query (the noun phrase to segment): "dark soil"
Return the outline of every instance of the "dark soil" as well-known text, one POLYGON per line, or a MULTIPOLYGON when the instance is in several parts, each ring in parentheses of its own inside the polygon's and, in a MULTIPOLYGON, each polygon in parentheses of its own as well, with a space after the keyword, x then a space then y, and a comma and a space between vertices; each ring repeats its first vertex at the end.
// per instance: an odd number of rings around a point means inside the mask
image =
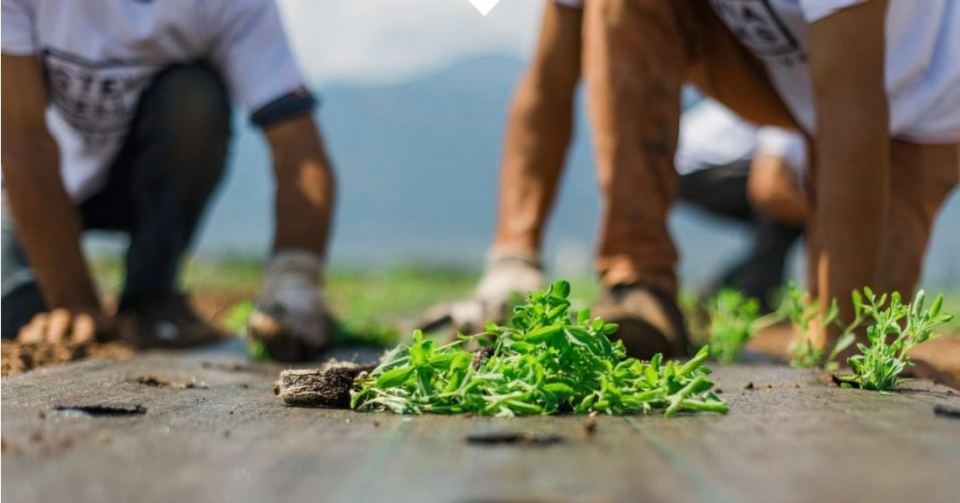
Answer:
POLYGON ((190 380, 180 381, 170 381, 151 375, 141 375, 136 378, 136 382, 143 385, 163 388, 167 387, 175 389, 207 389, 208 387, 205 383, 196 381, 198 380, 194 376, 190 380))
POLYGON ((342 408, 348 408, 350 404, 350 391, 356 378, 363 372, 370 372, 376 365, 360 365, 355 363, 333 361, 318 369, 306 369, 286 370, 281 372, 279 384, 274 391, 285 404, 295 406, 342 408))
POLYGON ((843 387, 845 386, 855 388, 860 388, 860 383, 851 376, 832 374, 830 374, 830 378, 832 383, 839 387, 843 387))
POLYGON ((226 372, 256 372, 253 366, 247 363, 239 362, 217 362, 203 361, 200 366, 204 369, 218 370, 226 372))
POLYGON ((597 426, 597 412, 595 411, 589 414, 588 418, 584 421, 583 426, 583 430, 587 437, 591 437, 596 434, 597 426))
MULTIPOLYGON (((116 359, 129 357, 135 350, 134 346, 118 342, 102 343, 93 342, 27 343, 9 340, 2 340, 2 367, 0 375, 5 376, 16 374, 37 368, 60 365, 89 357, 116 359)), ((201 317, 217 325, 222 323, 224 315, 233 304, 246 297, 233 293, 201 292, 190 297, 191 304, 201 317)), ((107 297, 103 301, 107 307, 115 305, 115 299, 107 297)))
POLYGON ((484 347, 477 350, 473 352, 473 358, 471 364, 472 368, 476 369, 483 365, 493 354, 493 348, 488 347, 484 347))
POLYGON ((107 343, 66 341, 57 343, 42 342, 26 343, 16 341, 2 340, 2 375, 6 376, 23 372, 40 367, 59 365, 71 362, 80 359, 90 357, 117 359, 129 357, 133 354, 134 350, 126 344, 113 342, 107 343))

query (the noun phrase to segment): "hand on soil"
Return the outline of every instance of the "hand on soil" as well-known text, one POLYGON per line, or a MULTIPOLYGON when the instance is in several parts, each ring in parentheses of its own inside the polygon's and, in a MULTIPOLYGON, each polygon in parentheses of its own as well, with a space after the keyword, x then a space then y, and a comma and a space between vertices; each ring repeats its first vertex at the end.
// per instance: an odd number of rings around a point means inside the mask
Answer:
POLYGON ((72 311, 65 309, 56 309, 52 311, 36 315, 31 322, 21 329, 17 341, 25 343, 84 343, 107 340, 122 339, 130 336, 134 329, 131 320, 119 317, 111 317, 99 312, 92 312, 72 311))

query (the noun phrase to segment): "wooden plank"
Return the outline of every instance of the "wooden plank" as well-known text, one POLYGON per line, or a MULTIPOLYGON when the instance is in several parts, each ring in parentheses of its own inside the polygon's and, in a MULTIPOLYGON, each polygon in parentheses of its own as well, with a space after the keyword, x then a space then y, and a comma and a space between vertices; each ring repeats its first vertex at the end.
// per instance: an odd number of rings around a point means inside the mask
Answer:
POLYGON ((902 500, 922 493, 924 501, 950 501, 960 490, 960 421, 933 415, 933 405, 960 406, 957 393, 923 382, 908 383, 909 390, 887 395, 822 385, 814 373, 766 365, 719 368, 715 377, 731 407, 730 415, 600 418, 594 435, 584 432, 584 417, 540 417, 512 419, 427 416, 414 418, 284 406, 271 390, 280 367, 250 364, 224 354, 156 352, 119 362, 91 361, 27 373, 2 380, 3 450, 2 496, 9 501, 262 501, 266 500, 411 501, 697 501, 902 500), (470 434, 508 432, 560 435, 567 441, 549 446, 473 445, 463 440, 470 434), (143 415, 93 417, 70 411, 56 412, 55 406, 138 405, 147 408, 143 415))
POLYGON ((960 472, 960 424, 936 417, 931 410, 936 403, 957 405, 958 399, 954 392, 920 383, 907 386, 914 391, 885 395, 818 385, 815 374, 769 367, 759 368, 723 368, 718 379, 725 388, 732 413, 716 422, 701 416, 670 420, 659 418, 627 419, 640 435, 666 453, 672 464, 700 473, 735 500, 772 501, 910 501, 922 494, 923 501, 955 501, 960 487, 955 475, 960 472), (753 382, 752 390, 744 389, 753 382))
POLYGON ((513 419, 483 418, 455 418, 426 416, 417 418, 401 426, 395 440, 382 446, 370 465, 357 473, 338 496, 338 501, 382 501, 401 494, 404 501, 601 501, 694 499, 701 488, 688 487, 682 475, 663 463, 657 453, 636 440, 620 418, 599 417, 595 434, 588 436, 583 427, 584 418, 562 418, 536 417, 513 419), (561 436, 566 442, 549 446, 495 445, 475 445, 465 442, 466 436, 493 432, 521 432, 561 436))
POLYGON ((91 361, 13 377, 3 381, 3 497, 9 501, 263 501, 275 498, 314 497, 333 489, 361 462, 365 453, 378 445, 400 418, 356 414, 346 411, 284 407, 274 395, 271 386, 279 369, 242 364, 237 371, 226 371, 234 361, 213 360, 213 368, 204 368, 205 358, 155 354, 117 363, 91 361), (95 417, 53 412, 53 406, 64 404, 77 405, 94 403, 141 404, 148 410, 142 417, 95 417), (150 387, 135 382, 144 373, 171 380, 195 378, 207 388, 179 389, 150 387), (311 493, 303 482, 314 480, 321 488, 319 493, 311 493))

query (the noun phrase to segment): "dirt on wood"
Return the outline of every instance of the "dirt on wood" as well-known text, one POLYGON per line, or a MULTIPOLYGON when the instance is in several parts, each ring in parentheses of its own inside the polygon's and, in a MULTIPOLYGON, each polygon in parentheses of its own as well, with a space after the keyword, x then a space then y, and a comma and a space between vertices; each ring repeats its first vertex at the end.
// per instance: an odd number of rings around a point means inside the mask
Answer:
POLYGON ((350 406, 350 391, 356 378, 362 373, 371 371, 376 366, 372 364, 362 365, 351 362, 332 361, 317 369, 298 369, 281 371, 276 393, 285 404, 295 406, 346 408, 350 406))
POLYGON ((119 359, 131 356, 134 352, 131 346, 121 343, 114 342, 108 343, 66 341, 57 343, 43 342, 24 343, 16 341, 2 340, 2 376, 7 376, 40 367, 59 365, 88 357, 96 357, 112 359, 119 359))
POLYGON ((598 413, 595 411, 589 414, 587 419, 583 422, 583 429, 585 434, 588 438, 593 436, 596 434, 597 426, 597 417, 598 413))
MULTIPOLYGON (((0 374, 4 377, 38 368, 60 365, 90 357, 113 359, 126 358, 134 354, 136 350, 133 345, 120 342, 99 343, 95 342, 28 343, 12 340, 2 340, 2 368, 0 374)), ((217 326, 222 326, 224 318, 230 307, 247 296, 234 293, 201 292, 190 296, 191 305, 200 316, 217 326)), ((117 300, 109 296, 104 298, 104 304, 109 310, 114 307, 117 300)))
POLYGON ((147 386, 178 389, 207 389, 208 387, 206 383, 198 381, 195 376, 185 380, 173 381, 165 379, 152 375, 141 375, 135 379, 137 383, 147 386))

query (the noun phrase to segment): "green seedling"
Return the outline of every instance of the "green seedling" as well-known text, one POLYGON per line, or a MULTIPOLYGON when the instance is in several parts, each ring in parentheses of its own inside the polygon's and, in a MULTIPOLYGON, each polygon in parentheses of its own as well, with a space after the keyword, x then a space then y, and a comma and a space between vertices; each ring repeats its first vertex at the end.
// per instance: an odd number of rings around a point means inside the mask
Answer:
POLYGON ((731 363, 739 360, 742 350, 755 332, 754 328, 759 316, 759 302, 755 299, 746 296, 738 290, 724 289, 708 300, 705 306, 709 320, 708 330, 710 354, 716 360, 723 363, 731 363))
MULTIPOLYGON (((854 332, 862 323, 862 311, 857 306, 855 320, 847 326, 839 319, 839 310, 836 298, 832 300, 825 312, 821 308, 820 302, 791 281, 776 315, 782 320, 789 320, 804 336, 792 342, 788 349, 791 354, 790 366, 797 368, 811 368, 821 366, 830 369, 837 368, 836 357, 852 344, 856 338, 854 332), (813 326, 824 327, 834 325, 844 328, 843 332, 828 354, 825 348, 817 345, 809 338, 805 336, 813 326)), ((853 292, 853 305, 858 306, 860 297, 859 292, 853 292)))
POLYGON ((722 363, 732 363, 740 360, 742 352, 748 342, 760 331, 780 321, 780 317, 776 313, 760 316, 760 305, 758 300, 747 296, 738 290, 724 289, 707 301, 705 306, 709 321, 708 329, 710 353, 713 358, 722 363))
POLYGON ((864 389, 878 391, 889 391, 905 380, 899 376, 905 368, 913 364, 908 355, 909 350, 933 337, 935 328, 951 321, 953 316, 942 312, 943 294, 938 295, 927 310, 925 307, 925 292, 918 292, 912 303, 904 304, 899 293, 878 296, 868 288, 864 288, 863 297, 855 296, 855 306, 870 322, 866 328, 868 344, 856 344, 860 353, 851 357, 846 361, 853 372, 852 376, 840 378, 841 382, 850 383, 864 389))
POLYGON ((530 294, 524 303, 514 308, 511 322, 506 327, 489 323, 483 333, 461 337, 452 343, 440 345, 416 331, 410 344, 397 347, 386 356, 382 364, 368 375, 359 378, 352 393, 351 407, 361 411, 386 410, 401 414, 442 413, 470 413, 501 416, 596 412, 614 414, 663 412, 668 417, 682 411, 694 412, 703 411, 725 413, 728 405, 715 394, 705 362, 710 350, 706 346, 686 363, 667 361, 657 354, 649 362, 626 357, 623 343, 609 340, 618 328, 583 309, 573 318, 570 308, 570 284, 562 279, 542 291, 530 294), (469 340, 481 345, 481 350, 471 353, 462 348, 469 340))

